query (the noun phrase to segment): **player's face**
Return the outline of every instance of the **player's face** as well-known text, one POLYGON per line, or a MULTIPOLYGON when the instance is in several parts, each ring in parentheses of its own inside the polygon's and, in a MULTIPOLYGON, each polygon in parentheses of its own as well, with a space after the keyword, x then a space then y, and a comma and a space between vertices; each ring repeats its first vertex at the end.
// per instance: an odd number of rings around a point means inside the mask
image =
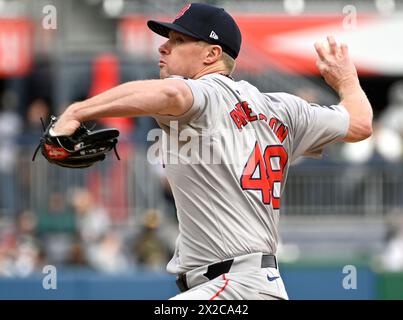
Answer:
POLYGON ((177 75, 189 78, 193 78, 203 67, 203 61, 205 53, 205 47, 202 42, 194 38, 174 31, 170 31, 168 40, 159 47, 160 59, 159 63, 160 73, 160 78, 163 79, 173 75, 177 75))

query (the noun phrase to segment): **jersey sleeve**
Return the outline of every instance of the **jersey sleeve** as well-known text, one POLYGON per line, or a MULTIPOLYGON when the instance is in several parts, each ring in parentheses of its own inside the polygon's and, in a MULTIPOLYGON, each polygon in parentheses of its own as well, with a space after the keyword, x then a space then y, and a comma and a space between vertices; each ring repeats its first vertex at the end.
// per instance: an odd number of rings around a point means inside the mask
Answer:
POLYGON ((205 80, 197 80, 182 78, 173 78, 174 79, 181 79, 190 87, 193 97, 193 103, 190 109, 183 114, 178 116, 160 115, 154 115, 153 117, 162 125, 169 126, 170 121, 178 121, 180 125, 190 125, 201 128, 212 127, 215 118, 213 115, 215 105, 216 108, 219 104, 219 97, 215 89, 212 84, 205 80))
POLYGON ((271 95, 271 99, 280 104, 279 108, 281 108, 286 121, 289 125, 292 141, 291 145, 292 153, 292 161, 302 155, 314 157, 319 157, 325 146, 345 137, 348 131, 349 125, 349 115, 344 106, 340 105, 323 106, 308 102, 294 95, 281 93, 271 95))

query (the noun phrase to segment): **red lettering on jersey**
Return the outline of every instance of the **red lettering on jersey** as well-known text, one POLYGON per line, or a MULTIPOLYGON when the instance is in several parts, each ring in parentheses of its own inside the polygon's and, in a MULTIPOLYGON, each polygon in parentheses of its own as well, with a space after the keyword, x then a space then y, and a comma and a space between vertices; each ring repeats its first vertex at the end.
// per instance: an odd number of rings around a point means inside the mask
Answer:
POLYGON ((247 102, 245 101, 242 102, 242 107, 246 115, 248 120, 252 122, 252 121, 256 121, 257 120, 257 116, 256 115, 252 115, 252 111, 253 112, 251 108, 249 108, 249 106, 247 102))
POLYGON ((276 128, 278 123, 278 119, 274 118, 271 118, 269 122, 269 125, 272 130, 275 131, 275 127, 276 128))
POLYGON ((266 147, 263 154, 257 141, 253 150, 245 166, 240 180, 241 188, 244 190, 255 190, 261 192, 262 202, 267 205, 272 205, 273 209, 280 209, 280 202, 281 186, 283 182, 283 172, 288 160, 288 154, 282 145, 270 145, 266 147), (275 159, 278 161, 271 161, 275 159))
POLYGON ((262 120, 267 121, 267 118, 264 114, 260 113, 259 116, 259 120, 262 120))
POLYGON ((279 138, 280 142, 283 142, 287 136, 288 134, 288 129, 279 119, 272 117, 269 122, 269 124, 270 128, 274 131, 277 137, 279 138))
POLYGON ((241 130, 243 126, 244 126, 248 123, 247 118, 239 102, 237 105, 236 103, 235 109, 233 109, 230 113, 231 116, 233 120, 239 129, 241 130))
POLYGON ((281 124, 277 130, 276 132, 276 136, 279 138, 280 142, 283 142, 287 136, 288 134, 288 128, 283 124, 281 124))
POLYGON ((264 160, 266 164, 267 168, 267 172, 269 184, 271 192, 272 206, 275 210, 280 208, 280 187, 278 190, 274 190, 276 182, 280 186, 283 181, 283 170, 288 160, 288 155, 286 151, 282 145, 273 145, 265 148, 264 154, 264 160), (271 158, 279 158, 279 167, 273 168, 271 164, 271 158))
POLYGON ((271 191, 265 160, 262 154, 259 144, 256 141, 255 147, 246 164, 240 181, 243 190, 257 190, 261 191, 262 197, 262 202, 265 204, 271 204, 271 191), (259 174, 258 175, 259 178, 253 178, 253 175, 256 170, 259 174))
MULTIPOLYGON (((248 102, 244 101, 236 104, 234 109, 230 112, 230 114, 238 129, 241 130, 243 126, 245 126, 248 122, 252 122, 258 120, 258 118, 254 113, 253 115, 253 111, 249 106, 248 102)), ((260 118, 259 116, 259 120, 261 120, 260 118)), ((266 116, 265 119, 267 119, 266 116)))

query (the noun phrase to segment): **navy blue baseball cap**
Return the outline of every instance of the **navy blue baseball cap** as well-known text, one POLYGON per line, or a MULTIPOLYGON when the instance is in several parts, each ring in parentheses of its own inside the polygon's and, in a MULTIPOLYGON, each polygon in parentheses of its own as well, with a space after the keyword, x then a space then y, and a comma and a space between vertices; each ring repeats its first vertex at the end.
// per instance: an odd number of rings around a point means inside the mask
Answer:
POLYGON ((223 50, 233 58, 236 59, 239 53, 242 40, 241 33, 235 21, 223 8, 219 8, 212 5, 199 3, 193 3, 187 5, 181 10, 172 23, 162 22, 151 20, 147 22, 149 28, 156 33, 164 37, 169 37, 168 35, 171 30, 199 39, 211 44, 216 44, 221 46, 223 50))

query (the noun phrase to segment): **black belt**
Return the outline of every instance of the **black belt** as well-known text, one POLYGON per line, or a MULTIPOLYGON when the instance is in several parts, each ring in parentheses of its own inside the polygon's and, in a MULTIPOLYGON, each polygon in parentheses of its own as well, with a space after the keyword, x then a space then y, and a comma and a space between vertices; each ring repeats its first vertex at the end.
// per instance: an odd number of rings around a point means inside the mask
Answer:
MULTIPOLYGON (((229 272, 234 260, 235 259, 227 260, 213 264, 208 266, 207 272, 202 274, 210 280, 211 280, 221 275, 229 272)), ((261 268, 277 268, 277 261, 275 255, 267 254, 263 254, 261 262, 261 268)), ((176 283, 181 292, 189 290, 187 283, 186 277, 186 273, 178 275, 176 283)))

